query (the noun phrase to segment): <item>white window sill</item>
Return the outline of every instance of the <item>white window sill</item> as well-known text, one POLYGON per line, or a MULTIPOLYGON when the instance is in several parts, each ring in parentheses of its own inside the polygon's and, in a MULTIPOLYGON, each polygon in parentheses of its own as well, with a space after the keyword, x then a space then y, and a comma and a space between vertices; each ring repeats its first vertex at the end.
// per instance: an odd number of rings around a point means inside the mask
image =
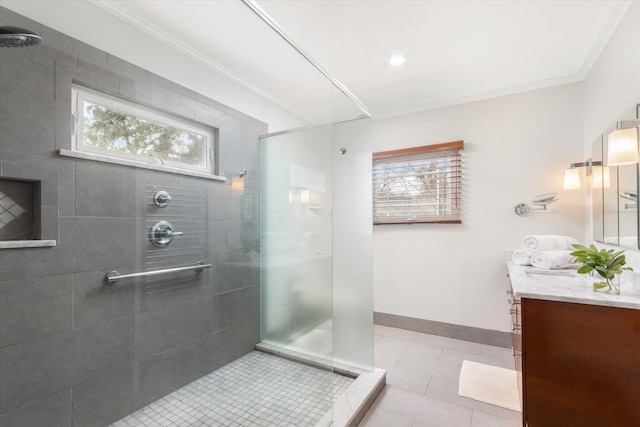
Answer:
POLYGON ((0 241, 0 249, 7 249, 26 248, 49 247, 55 247, 57 244, 56 240, 14 240, 12 241, 0 241))
POLYGON ((98 154, 75 151, 63 149, 58 150, 58 154, 62 156, 114 164, 128 166, 157 171, 178 174, 218 181, 226 182, 227 178, 225 177, 201 172, 175 168, 164 165, 146 163, 128 159, 102 156, 98 154))

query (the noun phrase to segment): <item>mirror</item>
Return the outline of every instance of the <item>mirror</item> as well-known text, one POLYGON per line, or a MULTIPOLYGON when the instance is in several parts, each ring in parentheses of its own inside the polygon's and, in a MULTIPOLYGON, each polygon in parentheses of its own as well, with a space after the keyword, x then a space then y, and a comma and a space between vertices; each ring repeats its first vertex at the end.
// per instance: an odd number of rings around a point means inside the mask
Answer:
POLYGON ((592 158, 594 162, 602 161, 603 167, 594 166, 592 170, 591 183, 593 226, 593 237, 594 241, 636 249, 640 249, 638 236, 639 228, 638 202, 637 197, 640 186, 640 176, 638 164, 633 164, 615 167, 606 166, 608 162, 607 156, 608 146, 607 135, 617 127, 613 127, 606 134, 599 137, 592 143, 592 158))
MULTIPOLYGON (((595 166, 593 173, 593 182, 591 187, 592 197, 593 237, 594 241, 604 243, 604 203, 604 175, 602 174, 603 168, 600 166, 595 166), (600 174, 596 173, 596 168, 599 168, 600 174)), ((595 162, 603 162, 603 140, 601 134, 592 144, 592 160, 595 162)), ((606 183, 610 185, 610 181, 606 183)))
MULTIPOLYGON (((609 179, 608 186, 604 179, 598 184, 602 188, 603 208, 603 223, 604 243, 619 245, 619 227, 618 214, 619 210, 618 199, 618 167, 607 167, 608 161, 607 156, 608 146, 608 142, 606 136, 602 136, 602 156, 604 160, 603 164, 606 167, 602 171, 608 170, 609 179)), ((603 179, 607 177, 603 173, 603 179)), ((594 183, 593 187, 597 186, 594 183)))
POLYGON ((619 226, 619 245, 623 247, 638 249, 638 211, 637 204, 638 182, 638 164, 631 164, 618 167, 618 202, 619 212, 618 216, 619 226))

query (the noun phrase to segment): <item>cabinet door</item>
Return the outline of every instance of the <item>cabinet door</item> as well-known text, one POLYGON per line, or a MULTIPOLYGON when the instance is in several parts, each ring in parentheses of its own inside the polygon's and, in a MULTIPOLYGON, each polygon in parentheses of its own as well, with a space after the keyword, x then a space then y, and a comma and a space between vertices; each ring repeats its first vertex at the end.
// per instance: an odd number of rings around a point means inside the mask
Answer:
POLYGON ((523 332, 523 368, 526 405, 526 422, 529 427, 626 427, 640 425, 640 325, 640 310, 625 309, 591 305, 530 299, 526 298, 522 300, 523 332))

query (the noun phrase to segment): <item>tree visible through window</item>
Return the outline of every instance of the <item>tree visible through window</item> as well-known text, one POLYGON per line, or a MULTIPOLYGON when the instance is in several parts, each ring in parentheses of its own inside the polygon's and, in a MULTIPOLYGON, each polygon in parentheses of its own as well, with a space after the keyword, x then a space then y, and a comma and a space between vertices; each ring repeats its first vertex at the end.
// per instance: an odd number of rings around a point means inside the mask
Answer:
POLYGON ((374 224, 418 223, 422 222, 461 223, 460 207, 461 201, 461 162, 460 151, 463 147, 463 140, 448 143, 375 153, 373 157, 373 211, 374 224))
POLYGON ((111 156, 127 158, 148 163, 159 163, 174 167, 211 172, 212 157, 213 130, 157 111, 80 87, 74 86, 74 114, 77 122, 75 138, 77 150, 95 152, 111 156))

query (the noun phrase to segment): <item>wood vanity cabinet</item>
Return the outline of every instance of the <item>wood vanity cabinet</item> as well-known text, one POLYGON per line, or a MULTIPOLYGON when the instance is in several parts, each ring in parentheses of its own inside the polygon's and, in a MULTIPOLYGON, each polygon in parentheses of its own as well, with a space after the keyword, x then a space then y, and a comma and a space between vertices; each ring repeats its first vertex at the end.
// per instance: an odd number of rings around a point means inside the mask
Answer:
POLYGON ((518 391, 521 405, 524 409, 523 400, 522 365, 522 330, 521 307, 521 299, 514 295, 511 285, 507 291, 509 298, 512 332, 512 353, 513 351, 515 369, 517 373, 518 391))
POLYGON ((524 427, 623 427, 640 426, 640 310, 578 303, 527 298, 517 299, 511 298, 517 308, 514 326, 514 355, 521 385, 524 427))

